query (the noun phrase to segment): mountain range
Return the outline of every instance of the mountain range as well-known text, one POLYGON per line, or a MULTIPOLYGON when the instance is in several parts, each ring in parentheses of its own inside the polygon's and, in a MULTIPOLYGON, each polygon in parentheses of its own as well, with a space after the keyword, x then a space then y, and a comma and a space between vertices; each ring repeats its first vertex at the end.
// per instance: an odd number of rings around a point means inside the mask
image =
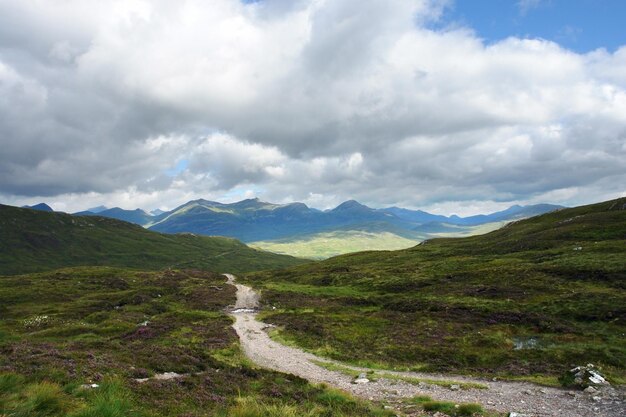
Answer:
POLYGON ((265 241, 339 230, 356 230, 372 232, 390 232, 402 237, 420 240, 434 233, 442 233, 462 230, 466 227, 516 220, 562 208, 561 206, 546 204, 523 206, 516 205, 505 210, 489 214, 466 217, 437 215, 418 210, 412 210, 396 207, 373 209, 354 200, 344 202, 333 209, 323 211, 311 208, 302 203, 278 204, 264 202, 258 199, 248 199, 229 204, 199 199, 186 203, 170 211, 150 213, 142 209, 128 210, 117 208, 91 210, 75 213, 75 215, 102 216, 131 222, 159 232, 168 233, 188 232, 204 235, 222 235, 236 238, 246 242, 265 241))
MULTIPOLYGON (((390 250, 406 248, 433 237, 465 236, 484 233, 494 230, 509 222, 560 209, 562 206, 543 204, 523 206, 515 205, 503 211, 466 217, 437 215, 420 210, 414 210, 398 207, 375 209, 353 200, 345 201, 333 209, 319 210, 298 202, 287 204, 274 204, 255 199, 248 199, 233 203, 226 203, 197 199, 188 202, 170 211, 154 210, 150 212, 142 209, 128 210, 117 207, 111 208, 100 206, 72 214, 76 216, 99 216, 130 222, 151 230, 167 234, 188 233, 210 236, 223 236, 235 238, 261 249, 308 258, 324 258, 344 253, 366 250, 390 250)), ((28 208, 51 211, 50 207, 42 203, 28 208)))

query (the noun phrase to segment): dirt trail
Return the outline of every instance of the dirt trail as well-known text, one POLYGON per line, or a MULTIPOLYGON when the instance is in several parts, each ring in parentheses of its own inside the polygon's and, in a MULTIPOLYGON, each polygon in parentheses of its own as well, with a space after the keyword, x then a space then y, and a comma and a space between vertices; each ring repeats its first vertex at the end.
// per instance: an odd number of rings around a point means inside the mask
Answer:
MULTIPOLYGON (((231 312, 235 320, 234 327, 241 341, 241 345, 246 355, 257 365, 278 371, 294 374, 316 383, 326 383, 349 392, 364 399, 384 401, 392 406, 399 403, 401 399, 418 395, 427 395, 436 400, 451 401, 457 403, 480 403, 484 408, 504 412, 514 412, 523 417, 533 416, 608 417, 626 416, 626 404, 623 399, 623 391, 620 398, 608 398, 608 392, 594 395, 602 398, 594 400, 590 394, 540 386, 531 383, 482 380, 463 377, 436 375, 411 372, 383 372, 397 376, 446 381, 470 382, 482 384, 488 389, 457 389, 453 387, 421 383, 413 384, 393 379, 381 378, 369 383, 355 384, 352 377, 318 366, 313 362, 337 363, 330 360, 316 356, 298 349, 280 344, 270 339, 265 330, 271 326, 256 320, 256 312, 259 307, 259 297, 250 287, 234 283, 235 277, 225 273, 229 283, 237 286, 237 303, 231 312)), ((341 364, 354 370, 367 372, 368 369, 348 366, 341 364)), ((616 391, 611 389, 610 393, 615 395, 616 391)))

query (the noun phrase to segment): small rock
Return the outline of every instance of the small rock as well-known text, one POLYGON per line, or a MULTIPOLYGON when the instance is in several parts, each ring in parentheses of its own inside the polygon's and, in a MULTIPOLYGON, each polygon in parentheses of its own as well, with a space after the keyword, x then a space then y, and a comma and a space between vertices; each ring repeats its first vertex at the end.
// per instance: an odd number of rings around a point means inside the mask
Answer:
POLYGON ((576 397, 576 393, 572 391, 568 391, 567 394, 572 397, 576 397))
POLYGON ((362 384, 369 383, 370 381, 367 377, 365 373, 360 373, 358 377, 353 381, 353 383, 358 384, 362 384))
POLYGON ((460 385, 458 384, 452 384, 451 386, 450 384, 450 389, 454 391, 456 391, 460 390, 460 385))
POLYGON ((523 394, 529 395, 533 395, 533 392, 530 390, 525 390, 521 392, 525 393, 523 394))
POLYGON ((598 391, 597 389, 591 386, 588 387, 583 390, 583 391, 587 393, 592 394, 597 393, 598 391))
POLYGON ((598 396, 593 396, 592 399, 594 402, 598 402, 602 400, 602 398, 598 396))

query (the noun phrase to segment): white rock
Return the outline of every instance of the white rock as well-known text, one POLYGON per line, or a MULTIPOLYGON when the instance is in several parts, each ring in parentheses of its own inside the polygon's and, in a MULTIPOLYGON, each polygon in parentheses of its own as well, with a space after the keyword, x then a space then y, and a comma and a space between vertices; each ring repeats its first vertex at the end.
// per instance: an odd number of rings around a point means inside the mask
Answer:
POLYGON ((604 384, 607 382, 606 381, 601 375, 594 371, 589 371, 590 374, 589 379, 592 383, 599 384, 604 384))

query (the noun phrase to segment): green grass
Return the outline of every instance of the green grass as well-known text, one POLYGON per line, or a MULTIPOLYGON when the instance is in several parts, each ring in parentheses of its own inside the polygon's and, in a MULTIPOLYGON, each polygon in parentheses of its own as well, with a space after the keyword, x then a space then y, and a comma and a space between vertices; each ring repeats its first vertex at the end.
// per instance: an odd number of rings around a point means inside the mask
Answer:
MULTIPOLYGON (((376 370, 369 370, 366 377, 372 381, 382 378, 392 380, 401 381, 416 385, 423 384, 435 385, 449 388, 453 385, 458 385, 460 389, 466 390, 475 389, 488 389, 488 386, 484 384, 469 382, 465 382, 448 379, 442 379, 421 378, 395 374, 388 372, 376 370)), ((315 364, 321 367, 332 371, 339 372, 350 377, 355 378, 364 371, 362 370, 332 362, 314 361, 315 364)))
POLYGON ((149 231, 136 225, 104 217, 78 217, 60 213, 52 213, 0 205, 0 274, 14 274, 36 272, 71 266, 91 266, 95 265, 157 270, 165 268, 195 268, 234 273, 303 264, 303 260, 253 249, 234 239, 219 237, 196 236, 191 234, 167 235, 149 231))
POLYGON ((238 398, 237 403, 218 415, 224 417, 313 417, 324 416, 341 417, 367 415, 378 417, 393 417, 394 413, 373 407, 362 401, 356 400, 339 391, 325 388, 312 400, 290 404, 265 402, 256 397, 244 397, 238 398))
POLYGON ((357 417, 388 415, 377 407, 321 386, 314 386, 299 377, 254 368, 244 357, 225 307, 235 302, 235 288, 225 284, 225 277, 214 273, 196 270, 141 271, 108 267, 78 267, 46 272, 0 277, 0 379, 0 416, 23 417, 127 417, 229 416, 308 415, 357 417), (176 380, 136 382, 135 378, 146 378, 162 372, 176 372, 184 375, 176 380), (97 388, 83 388, 82 385, 97 383, 97 388))
POLYGON ((507 222, 494 222, 476 226, 454 226, 455 232, 437 233, 416 233, 412 236, 402 236, 392 232, 385 231, 341 230, 317 233, 303 236, 298 235, 292 238, 250 242, 250 246, 275 253, 289 255, 301 258, 320 260, 335 256, 351 253, 366 251, 398 250, 413 247, 425 239, 436 237, 462 237, 478 235, 490 232, 504 226, 507 222))
POLYGON ((282 339, 333 359, 354 364, 373 363, 386 368, 402 367, 424 371, 447 372, 532 380, 552 384, 573 364, 595 363, 616 384, 626 377, 626 238, 626 198, 594 205, 567 209, 520 221, 482 236, 453 239, 434 239, 413 248, 397 251, 356 253, 279 271, 247 274, 244 279, 261 291, 265 304, 276 309, 264 312, 263 320, 277 325, 282 339))
POLYGON ((433 401, 423 402, 422 405, 424 410, 431 412, 441 412, 453 417, 462 416, 480 416, 484 411, 479 404, 456 404, 451 402, 433 401))
POLYGON ((250 246, 275 253, 291 255, 301 258, 316 259, 324 259, 334 256, 349 253, 370 250, 393 250, 409 248, 418 244, 420 240, 409 239, 390 232, 375 232, 348 230, 319 233, 303 237, 299 236, 292 239, 286 239, 251 242, 250 246))
POLYGON ((449 416, 455 417, 460 416, 474 416, 493 415, 493 413, 486 413, 480 404, 469 403, 457 404, 452 402, 440 401, 433 401, 431 397, 420 395, 403 401, 407 404, 416 405, 420 406, 423 410, 431 412, 437 412, 444 413, 449 416))

